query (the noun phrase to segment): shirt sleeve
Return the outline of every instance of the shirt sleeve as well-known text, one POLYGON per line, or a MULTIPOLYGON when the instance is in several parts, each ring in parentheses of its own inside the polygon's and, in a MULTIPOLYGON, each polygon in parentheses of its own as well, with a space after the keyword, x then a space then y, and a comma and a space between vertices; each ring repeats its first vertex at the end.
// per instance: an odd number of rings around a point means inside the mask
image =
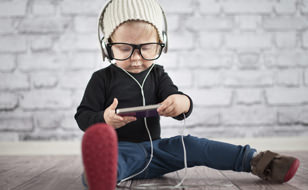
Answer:
POLYGON ((190 102, 190 107, 187 113, 182 114, 172 118, 179 120, 183 120, 183 119, 188 117, 192 112, 193 108, 193 103, 191 98, 186 94, 185 94, 177 89, 179 88, 174 84, 172 80, 169 76, 164 70, 163 67, 161 67, 159 77, 159 86, 158 91, 159 97, 161 100, 162 101, 166 99, 169 96, 173 94, 179 94, 184 95, 188 97, 190 102), (185 114, 185 116, 183 115, 185 114))
POLYGON ((89 127, 94 124, 96 123, 105 122, 103 116, 104 111, 103 109, 105 97, 103 77, 99 77, 98 73, 94 73, 88 83, 83 97, 80 105, 78 106, 77 111, 75 115, 75 118, 80 129, 84 131, 89 127))

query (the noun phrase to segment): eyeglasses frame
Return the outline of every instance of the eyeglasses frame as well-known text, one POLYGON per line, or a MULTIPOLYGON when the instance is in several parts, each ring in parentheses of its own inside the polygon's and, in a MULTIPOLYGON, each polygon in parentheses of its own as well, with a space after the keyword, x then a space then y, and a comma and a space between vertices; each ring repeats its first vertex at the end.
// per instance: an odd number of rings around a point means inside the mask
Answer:
POLYGON ((105 46, 107 46, 107 50, 110 56, 111 60, 113 59, 119 61, 124 61, 130 59, 136 49, 138 49, 141 56, 144 60, 150 61, 158 59, 161 55, 162 51, 165 47, 166 45, 163 43, 152 42, 148 43, 138 44, 133 44, 121 42, 117 42, 115 43, 109 43, 105 46), (129 58, 123 59, 119 59, 115 58, 113 53, 112 48, 111 50, 112 45, 116 45, 117 44, 122 44, 129 45, 134 48, 133 49, 128 57, 129 58), (161 48, 157 58, 153 59, 148 59, 144 58, 141 52, 141 47, 144 45, 148 45, 150 44, 156 44, 161 46, 161 48))

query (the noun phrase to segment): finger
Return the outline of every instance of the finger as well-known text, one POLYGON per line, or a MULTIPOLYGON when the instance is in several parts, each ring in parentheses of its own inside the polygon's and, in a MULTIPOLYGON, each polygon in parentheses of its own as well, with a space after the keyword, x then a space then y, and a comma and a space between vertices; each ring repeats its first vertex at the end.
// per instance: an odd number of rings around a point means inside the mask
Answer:
POLYGON ((123 117, 125 121, 135 121, 136 119, 136 117, 126 116, 127 117, 123 117))
POLYGON ((170 106, 170 102, 168 101, 164 101, 164 103, 163 101, 161 105, 158 109, 159 114, 160 113, 164 112, 164 110, 170 106))
POLYGON ((113 117, 113 119, 119 121, 123 121, 124 119, 124 118, 116 114, 114 114, 113 117))
POLYGON ((173 106, 171 101, 169 101, 165 103, 163 109, 160 110, 162 111, 158 112, 163 115, 165 115, 169 113, 173 106))
POLYGON ((136 121, 136 119, 128 119, 130 120, 125 120, 126 124, 136 121))
POLYGON ((122 122, 118 121, 119 122, 114 122, 114 126, 116 126, 118 128, 123 126, 126 125, 126 122, 122 122))
POLYGON ((172 114, 175 109, 173 109, 175 108, 171 106, 165 109, 163 114, 167 116, 171 116, 174 114, 172 114))
POLYGON ((110 109, 115 110, 118 104, 118 102, 117 98, 114 98, 113 102, 110 106, 109 105, 110 109))

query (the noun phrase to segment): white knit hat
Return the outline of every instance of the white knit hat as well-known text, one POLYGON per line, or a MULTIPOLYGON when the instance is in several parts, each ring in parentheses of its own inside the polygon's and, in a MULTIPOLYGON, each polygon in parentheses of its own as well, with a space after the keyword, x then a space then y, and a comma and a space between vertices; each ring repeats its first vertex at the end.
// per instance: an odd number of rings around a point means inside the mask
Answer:
POLYGON ((154 26, 157 30, 159 35, 160 40, 163 42, 163 33, 162 35, 164 24, 164 19, 162 10, 160 6, 156 0, 112 0, 107 6, 104 13, 102 22, 103 26, 104 39, 105 43, 108 43, 108 40, 116 28, 121 24, 126 21, 131 20, 140 20, 148 22, 154 26))

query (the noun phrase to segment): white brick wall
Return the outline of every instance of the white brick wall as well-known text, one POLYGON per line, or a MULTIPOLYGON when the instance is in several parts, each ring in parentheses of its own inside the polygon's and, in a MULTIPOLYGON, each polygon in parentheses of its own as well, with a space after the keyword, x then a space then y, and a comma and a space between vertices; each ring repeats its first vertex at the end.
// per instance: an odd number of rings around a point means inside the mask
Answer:
MULTIPOLYGON (((156 62, 163 64, 180 88, 194 99, 194 112, 186 122, 187 128, 186 132, 203 137, 235 137, 290 136, 308 135, 308 0, 159 0, 167 15, 169 34, 169 52, 156 62)), ((106 0, 9 0, 11 1, 0 1, 0 141, 36 140, 67 140, 80 139, 83 133, 79 129, 73 117, 91 74, 96 70, 109 64, 102 62, 96 34, 97 17, 106 0)), ((162 118, 162 136, 171 136, 177 134, 183 123, 169 118, 162 118)))

